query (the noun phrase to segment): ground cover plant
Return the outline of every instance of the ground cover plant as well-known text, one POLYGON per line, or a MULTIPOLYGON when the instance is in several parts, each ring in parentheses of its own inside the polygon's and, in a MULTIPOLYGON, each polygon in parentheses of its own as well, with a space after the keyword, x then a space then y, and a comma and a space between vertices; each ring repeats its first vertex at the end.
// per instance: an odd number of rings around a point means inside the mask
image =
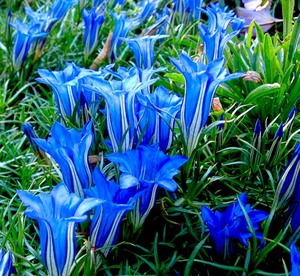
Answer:
POLYGON ((292 1, 200 1, 120 0, 102 1, 72 0, 2 1, 0 5, 0 90, 0 275, 218 275, 300 275, 300 222, 299 218, 300 176, 299 92, 300 88, 300 34, 299 3, 292 1))

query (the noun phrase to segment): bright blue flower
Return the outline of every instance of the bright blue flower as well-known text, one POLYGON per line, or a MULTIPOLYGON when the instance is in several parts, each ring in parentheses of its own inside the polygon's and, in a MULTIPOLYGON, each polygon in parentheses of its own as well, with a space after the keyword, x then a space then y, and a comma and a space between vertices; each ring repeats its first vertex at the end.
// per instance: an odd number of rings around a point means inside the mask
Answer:
POLYGON ((48 271, 49 275, 70 275, 72 264, 76 255, 76 237, 75 233, 78 222, 82 222, 86 221, 88 217, 86 213, 103 202, 99 199, 93 198, 84 199, 79 197, 74 193, 70 193, 64 183, 61 183, 52 189, 51 194, 40 193, 36 196, 26 191, 17 191, 18 196, 27 208, 24 214, 30 218, 37 220, 39 225, 40 233, 41 253, 44 264, 48 271))
MULTIPOLYGON (((109 135, 113 150, 115 152, 121 151, 122 152, 133 148, 135 135, 136 135, 137 124, 137 120, 135 108, 135 99, 136 93, 140 91, 144 87, 150 85, 153 81, 141 84, 139 80, 139 74, 130 72, 131 74, 121 80, 122 81, 112 80, 108 81, 103 79, 93 79, 93 85, 85 86, 85 90, 90 90, 100 94, 105 98, 106 106, 105 110, 107 123, 107 130, 109 135)), ((129 72, 123 72, 127 74, 129 72)))
POLYGON ((156 35, 152 36, 143 36, 141 37, 124 39, 128 44, 130 48, 134 54, 136 61, 136 63, 137 67, 145 69, 150 68, 153 66, 154 60, 154 45, 156 41, 156 40, 161 39, 167 37, 167 35, 156 35))
POLYGON ((174 129, 175 119, 181 107, 182 102, 182 98, 173 93, 171 94, 167 89, 162 86, 158 86, 153 93, 145 95, 137 94, 138 99, 145 107, 141 108, 138 115, 139 119, 139 128, 141 133, 144 133, 142 140, 144 144, 154 144, 158 143, 161 151, 165 151, 171 146, 173 139, 173 133, 174 129))
POLYGON ((120 177, 120 187, 123 189, 133 187, 145 189, 145 193, 136 201, 134 210, 130 213, 132 222, 135 230, 139 229, 143 224, 145 220, 155 203, 157 193, 159 188, 163 188, 168 191, 173 192, 177 191, 177 184, 172 178, 178 173, 178 169, 185 163, 187 162, 187 158, 183 156, 168 156, 158 149, 158 145, 149 146, 143 145, 134 150, 129 150, 124 153, 115 153, 107 155, 108 160, 119 165, 119 169, 122 173, 120 177))
POLYGON ((93 141, 94 137, 92 130, 92 123, 88 122, 80 132, 74 129, 69 130, 59 123, 55 122, 51 129, 51 136, 47 140, 43 139, 33 139, 39 147, 51 156, 58 164, 62 173, 63 180, 70 192, 74 192, 78 195, 82 197, 84 196, 83 189, 90 188, 92 180, 88 157, 89 157, 89 151, 93 141))
POLYGON ((89 197, 93 197, 106 201, 97 207, 93 216, 90 229, 91 245, 101 249, 101 251, 106 257, 112 247, 117 241, 122 221, 128 211, 134 209, 133 202, 144 192, 137 191, 130 189, 123 189, 113 181, 108 181, 97 167, 93 172, 93 183, 96 185, 89 190, 85 190, 85 194, 89 197))
POLYGON ((38 72, 40 77, 36 79, 39 82, 50 85, 53 91, 55 100, 60 114, 64 117, 66 116, 71 117, 75 111, 76 113, 76 119, 79 120, 80 111, 80 107, 86 102, 93 116, 97 110, 99 97, 96 93, 91 93, 85 94, 83 91, 82 85, 89 82, 89 78, 96 77, 102 78, 106 76, 106 68, 101 71, 96 72, 96 71, 78 67, 73 63, 69 63, 65 69, 61 71, 52 71, 45 69, 39 69, 38 72), (77 110, 74 109, 77 105, 77 110), (84 96, 84 99, 81 97, 84 96), (80 101, 80 104, 77 103, 80 101))
POLYGON ((113 33, 111 41, 111 48, 110 46, 111 53, 111 57, 112 61, 116 58, 117 54, 117 50, 121 45, 123 41, 119 38, 126 38, 128 33, 133 29, 139 26, 141 22, 139 18, 138 17, 132 18, 128 18, 125 11, 123 11, 118 15, 114 14, 116 13, 111 12, 112 17, 114 18, 114 26, 113 33))
POLYGON ((16 71, 20 69, 26 60, 28 55, 31 54, 32 50, 37 39, 47 36, 47 33, 41 31, 40 23, 32 24, 27 24, 18 19, 9 25, 16 30, 16 34, 14 40, 12 53, 12 57, 14 69, 16 71))
POLYGON ((138 16, 141 22, 141 23, 148 19, 156 10, 157 9, 159 4, 160 4, 160 0, 142 0, 139 6, 140 12, 138 16))
POLYGON ((85 23, 84 42, 84 54, 85 58, 88 58, 89 56, 94 50, 98 43, 98 39, 99 31, 104 21, 104 10, 93 8, 89 11, 88 10, 84 8, 82 12, 82 15, 85 23))
POLYGON ((224 68, 224 59, 215 60, 206 65, 200 62, 194 62, 187 54, 180 54, 179 61, 171 57, 171 61, 175 66, 183 75, 185 79, 185 92, 180 117, 183 138, 186 144, 187 150, 187 154, 189 157, 197 146, 201 130, 205 125, 209 115, 214 95, 217 88, 220 83, 236 78, 241 77, 243 73, 228 74, 224 68))
POLYGON ((13 266, 13 258, 12 253, 8 251, 8 252, 4 254, 4 250, 2 247, 0 250, 0 275, 3 276, 9 276, 13 274, 16 274, 16 271, 14 267, 13 266))
POLYGON ((55 0, 50 8, 48 15, 49 15, 49 18, 54 19, 58 22, 60 21, 71 7, 77 4, 79 0, 55 0))
POLYGON ((179 13, 180 18, 183 19, 187 16, 185 15, 189 15, 189 20, 191 21, 195 20, 199 20, 201 16, 201 9, 203 1, 204 0, 173 0, 174 4, 174 10, 178 13, 179 13))
MULTIPOLYGON (((207 225, 215 245, 217 253, 221 254, 224 253, 224 257, 228 256, 231 252, 232 244, 233 239, 238 239, 244 246, 248 246, 247 240, 253 237, 246 219, 241 207, 238 201, 226 207, 228 208, 223 212, 216 211, 214 212, 206 206, 202 206, 202 217, 204 221, 207 225)), ((257 239, 261 240, 263 235, 259 232, 259 223, 266 219, 268 217, 268 213, 258 210, 253 210, 249 204, 246 204, 246 200, 247 198, 246 193, 242 193, 239 197, 241 203, 245 209, 250 220, 257 239)))
POLYGON ((201 10, 206 13, 208 17, 208 26, 203 24, 199 24, 199 29, 200 35, 203 40, 204 48, 204 52, 206 56, 208 63, 213 60, 223 57, 223 53, 225 45, 244 28, 244 20, 240 19, 235 16, 233 11, 227 11, 227 8, 221 8, 219 4, 215 5, 211 3, 207 8, 207 10, 201 10), (231 23, 232 30, 229 34, 229 27, 231 23))
POLYGON ((291 265, 291 269, 290 276, 299 276, 300 274, 300 256, 299 251, 298 251, 296 246, 295 243, 293 243, 290 245, 290 249, 291 265))

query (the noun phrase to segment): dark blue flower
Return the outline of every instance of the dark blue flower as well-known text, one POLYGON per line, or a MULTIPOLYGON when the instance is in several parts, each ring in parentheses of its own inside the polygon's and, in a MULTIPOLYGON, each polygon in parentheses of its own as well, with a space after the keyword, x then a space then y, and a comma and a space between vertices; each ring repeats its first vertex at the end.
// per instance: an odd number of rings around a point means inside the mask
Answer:
POLYGON ((84 54, 85 58, 88 58, 89 56, 94 50, 98 43, 98 39, 99 31, 104 21, 104 10, 102 9, 98 10, 100 9, 92 8, 89 12, 88 10, 84 8, 82 12, 82 15, 85 23, 84 40, 84 54))
POLYGON ((207 225, 215 245, 217 253, 221 254, 224 253, 225 258, 229 254, 232 247, 232 243, 233 239, 238 239, 244 246, 248 246, 247 241, 253 237, 246 219, 241 206, 243 206, 250 220, 257 239, 262 239, 262 235, 259 231, 259 223, 266 219, 268 217, 268 213, 258 210, 253 210, 249 204, 246 204, 246 193, 244 193, 239 196, 240 204, 238 201, 228 206, 226 210, 223 212, 216 211, 214 212, 206 206, 202 206, 202 217, 204 221, 207 225))
POLYGON ((186 145, 186 155, 190 156, 195 148, 197 147, 201 129, 205 126, 210 112, 213 99, 216 89, 220 83, 236 78, 240 77, 244 74, 238 73, 228 74, 224 68, 224 59, 218 59, 211 62, 207 65, 200 62, 195 62, 186 54, 182 53, 178 60, 171 58, 171 61, 175 66, 183 75, 185 79, 185 92, 180 115, 182 135, 186 145))
POLYGON ((291 269, 290 276, 299 276, 300 274, 300 258, 299 251, 298 251, 296 246, 293 242, 290 246, 290 250, 291 264, 291 269))
POLYGON ((128 211, 134 209, 134 202, 143 192, 130 189, 123 189, 113 181, 108 181, 97 167, 93 172, 93 183, 96 185, 89 190, 85 190, 85 194, 89 197, 93 197, 106 201, 97 207, 92 220, 90 230, 91 244, 97 248, 100 248, 101 251, 106 257, 111 249, 111 246, 115 244, 118 238, 119 233, 122 221, 128 211))
POLYGON ((13 266, 13 257, 11 252, 4 253, 4 249, 2 247, 0 250, 0 275, 3 276, 9 276, 13 274, 16 274, 16 271, 14 267, 13 266))
POLYGON ((168 156, 158 149, 158 145, 149 146, 143 145, 135 150, 129 150, 124 153, 115 153, 107 155, 107 159, 119 165, 119 169, 122 173, 120 177, 120 187, 123 189, 133 187, 145 189, 145 193, 139 198, 135 204, 135 209, 130 213, 132 222, 135 230, 140 228, 154 205, 157 194, 159 188, 163 188, 168 191, 173 192, 177 190, 177 184, 172 178, 178 173, 178 169, 187 161, 187 158, 183 156, 168 156))
POLYGON ((70 275, 71 269, 76 253, 76 237, 75 233, 78 222, 82 222, 86 221, 88 217, 86 213, 103 202, 101 200, 94 198, 89 198, 85 199, 78 197, 75 193, 70 193, 64 183, 62 183, 53 188, 50 194, 40 193, 36 196, 26 191, 17 191, 18 196, 27 208, 24 214, 33 219, 37 220, 39 225, 40 233, 41 253, 44 264, 48 271, 49 275, 70 275))
POLYGON ((83 189, 90 188, 92 180, 88 157, 89 157, 89 151, 94 138, 92 130, 92 123, 88 122, 80 132, 74 129, 69 130, 58 122, 55 122, 51 129, 51 135, 47 140, 43 139, 33 139, 40 148, 53 157, 53 158, 58 164, 62 173, 63 180, 70 192, 74 192, 78 195, 82 197, 84 196, 83 189))
POLYGON ((46 37, 47 33, 41 30, 40 23, 30 24, 25 23, 18 19, 9 25, 16 30, 16 34, 14 40, 12 53, 12 57, 14 69, 16 71, 20 69, 26 60, 28 55, 31 54, 34 44, 38 38, 46 37))

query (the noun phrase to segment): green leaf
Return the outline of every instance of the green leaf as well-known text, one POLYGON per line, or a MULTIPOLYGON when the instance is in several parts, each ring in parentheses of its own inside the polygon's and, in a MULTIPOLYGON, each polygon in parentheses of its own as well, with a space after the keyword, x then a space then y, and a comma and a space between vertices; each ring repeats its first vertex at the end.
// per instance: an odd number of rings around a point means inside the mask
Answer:
POLYGON ((185 82, 184 77, 182 74, 178 73, 168 73, 164 75, 166 77, 172 80, 173 81, 178 82, 182 84, 186 83, 185 82))
POLYGON ((272 84, 266 84, 262 85, 250 92, 244 101, 245 104, 251 103, 256 104, 265 96, 271 96, 276 92, 278 92, 280 88, 280 84, 276 83, 272 84))
POLYGON ((282 0, 281 3, 282 7, 283 23, 283 37, 286 37, 291 31, 291 24, 293 17, 294 5, 295 7, 295 1, 293 0, 282 0))

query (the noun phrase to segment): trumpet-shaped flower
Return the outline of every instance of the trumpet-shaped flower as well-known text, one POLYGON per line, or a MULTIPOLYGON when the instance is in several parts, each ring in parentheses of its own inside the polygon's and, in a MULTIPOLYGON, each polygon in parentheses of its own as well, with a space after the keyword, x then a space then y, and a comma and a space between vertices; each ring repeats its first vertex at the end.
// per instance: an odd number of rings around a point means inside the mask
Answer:
POLYGON ((172 179, 178 172, 178 168, 182 166, 187 160, 187 158, 183 156, 168 156, 158 149, 158 145, 149 146, 143 145, 135 150, 129 150, 124 153, 115 153, 107 155, 108 160, 119 165, 119 169, 122 173, 120 177, 120 187, 123 189, 133 187, 145 189, 145 193, 136 201, 135 208, 131 213, 131 218, 135 230, 138 230, 142 225, 154 205, 157 194, 159 188, 163 188, 168 191, 173 192, 177 190, 177 183, 172 179))
POLYGON ((88 160, 90 148, 94 138, 92 130, 92 123, 88 122, 80 132, 74 129, 69 130, 59 123, 55 122, 51 129, 51 136, 47 140, 43 139, 33 139, 39 147, 47 153, 52 156, 59 166, 62 173, 63 180, 70 192, 74 192, 78 195, 82 197, 84 196, 83 189, 86 189, 90 187, 92 182, 91 171, 88 160))
POLYGON ((247 197, 245 192, 239 196, 239 203, 238 201, 228 206, 226 210, 223 212, 216 211, 214 212, 206 206, 202 206, 202 217, 207 225, 213 240, 215 244, 217 253, 221 254, 224 253, 224 257, 228 256, 230 253, 232 239, 238 239, 244 246, 248 246, 247 240, 253 237, 248 225, 247 220, 241 206, 243 207, 247 214, 250 220, 257 239, 262 239, 262 235, 259 231, 259 223, 266 219, 268 217, 268 213, 258 210, 253 210, 249 204, 246 204, 247 197))
POLYGON ((167 35, 155 35, 153 36, 143 36, 141 37, 124 39, 128 44, 130 48, 134 54, 136 60, 136 64, 139 68, 143 68, 145 69, 150 68, 153 66, 154 60, 154 45, 156 41, 156 40, 161 39, 167 37, 167 35))
POLYGON ((48 14, 49 14, 49 18, 57 20, 56 21, 56 22, 60 21, 71 7, 77 4, 79 0, 54 0, 48 14))
POLYGON ((171 146, 173 139, 173 133, 174 129, 175 119, 181 107, 182 99, 175 94, 170 94, 168 90, 162 86, 158 86, 153 93, 145 95, 137 94, 138 99, 142 103, 143 107, 139 112, 139 128, 141 133, 144 133, 142 140, 144 144, 154 144, 158 143, 161 151, 165 151, 171 146))
POLYGON ((31 24, 27 24, 18 19, 16 19, 13 23, 9 23, 11 27, 12 27, 16 30, 16 34, 14 40, 12 52, 12 59, 15 72, 20 69, 26 60, 28 55, 31 54, 34 44, 38 38, 46 37, 47 33, 41 30, 40 23, 31 24))
POLYGON ((95 8, 92 8, 89 12, 88 10, 84 8, 82 12, 82 15, 85 23, 84 40, 84 54, 85 58, 88 58, 89 56, 94 50, 98 43, 98 39, 99 31, 104 21, 104 10, 100 10, 95 8))
POLYGON ((227 8, 221 8, 219 4, 215 5, 211 3, 207 8, 207 10, 201 10, 206 13, 208 17, 208 26, 200 23, 199 28, 200 35, 203 40, 204 48, 204 53, 206 54, 207 62, 223 57, 223 53, 225 45, 235 36, 243 29, 245 22, 241 19, 236 17, 233 11, 227 11, 227 8), (229 32, 229 27, 231 23, 232 30, 233 31, 229 32))
POLYGON ((0 275, 3 276, 9 276, 12 274, 16 274, 16 271, 14 267, 13 266, 13 257, 11 252, 8 252, 4 254, 4 251, 2 247, 0 250, 0 275))
POLYGON ((293 243, 290 245, 290 249, 291 265, 291 269, 290 276, 296 276, 300 275, 300 256, 299 251, 298 251, 296 246, 295 243, 293 243))
POLYGON ((106 257, 111 249, 111 246, 115 244, 118 238, 119 233, 122 221, 125 216, 130 210, 135 209, 133 204, 137 198, 144 192, 140 191, 135 191, 131 189, 123 189, 113 181, 108 181, 97 167, 93 172, 93 183, 96 185, 89 190, 85 190, 85 194, 89 197, 93 197, 106 201, 97 207, 92 220, 90 230, 91 244, 97 248, 100 248, 101 251, 106 257))
POLYGON ((201 9, 203 1, 204 0, 173 0, 174 4, 174 10, 178 13, 179 13, 180 18, 183 19, 187 16, 185 15, 189 15, 189 17, 190 21, 197 20, 199 20, 201 16, 201 9))
POLYGON ((114 26, 113 33, 111 41, 111 57, 112 61, 114 61, 117 55, 117 50, 121 45, 123 41, 119 38, 126 38, 129 31, 139 26, 141 22, 140 21, 138 17, 134 18, 128 18, 125 11, 123 11, 118 15, 114 14, 116 13, 111 12, 111 14, 114 19, 114 26))
POLYGON ((97 110, 99 96, 94 93, 89 93, 88 95, 83 92, 82 85, 85 83, 89 82, 89 78, 94 77, 102 78, 106 76, 106 68, 101 71, 96 72, 96 71, 78 67, 73 63, 69 63, 65 69, 61 71, 52 71, 45 69, 39 69, 38 72, 40 77, 36 79, 38 82, 50 85, 53 91, 55 100, 60 114, 64 117, 65 116, 71 117, 75 111, 78 120, 79 120, 80 108, 85 103, 87 104, 90 112, 94 115, 97 110), (77 103, 80 101, 80 104, 77 103))
POLYGON ((86 213, 103 202, 101 200, 94 198, 89 198, 85 199, 78 197, 75 193, 70 193, 64 183, 61 183, 52 189, 51 194, 41 193, 36 196, 26 191, 17 191, 18 196, 27 208, 24 214, 30 218, 35 219, 38 221, 40 233, 41 253, 43 261, 50 275, 70 275, 71 270, 70 270, 76 254, 76 227, 78 223, 86 221, 88 217, 86 213))
POLYGON ((240 77, 244 74, 238 73, 228 74, 224 68, 224 59, 215 60, 206 65, 200 62, 195 62, 186 54, 182 53, 178 60, 171 58, 171 61, 175 66, 183 75, 185 79, 185 92, 181 109, 180 114, 182 133, 187 149, 187 154, 189 157, 197 146, 201 129, 204 127, 207 121, 216 89, 220 83, 236 78, 240 77))
MULTIPOLYGON (((121 81, 113 80, 108 81, 103 79, 93 80, 92 85, 86 85, 84 90, 98 92, 105 98, 106 104, 106 111, 107 128, 114 152, 122 151, 123 152, 133 147, 135 135, 136 135, 137 121, 135 110, 135 95, 143 88, 154 82, 151 80, 145 83, 141 84, 139 80, 139 75, 135 73, 130 75, 122 79, 121 81)), ((126 75, 128 72, 124 72, 126 75)))

